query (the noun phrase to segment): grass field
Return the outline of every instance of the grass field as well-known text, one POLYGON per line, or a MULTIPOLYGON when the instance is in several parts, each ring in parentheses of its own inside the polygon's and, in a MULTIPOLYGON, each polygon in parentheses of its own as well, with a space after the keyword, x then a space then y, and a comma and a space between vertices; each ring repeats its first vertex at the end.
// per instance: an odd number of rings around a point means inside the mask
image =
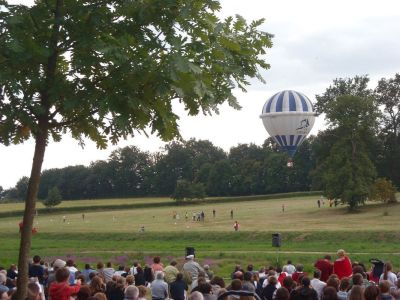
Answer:
MULTIPOLYGON (((377 257, 392 261, 396 269, 400 269, 400 205, 389 206, 389 216, 384 216, 384 205, 369 204, 356 213, 348 213, 345 207, 330 207, 326 204, 319 209, 316 203, 318 197, 314 196, 274 199, 228 203, 201 204, 189 206, 157 207, 157 203, 171 200, 163 198, 127 199, 84 201, 65 201, 62 205, 66 207, 75 206, 85 207, 85 220, 80 213, 70 213, 62 214, 40 213, 35 219, 35 225, 40 232, 33 237, 32 254, 38 253, 50 260, 55 257, 72 257, 81 264, 87 262, 93 263, 99 260, 112 260, 115 264, 130 263, 134 260, 148 262, 153 255, 160 254, 165 261, 175 258, 182 262, 185 246, 192 246, 196 248, 198 258, 201 262, 210 264, 219 273, 226 276, 237 263, 254 263, 257 267, 268 264, 275 264, 278 257, 277 249, 271 247, 271 232, 282 232, 283 243, 279 255, 279 262, 291 259, 295 262, 303 262, 306 266, 306 270, 311 271, 312 262, 323 254, 327 253, 334 254, 339 247, 349 251, 352 259, 367 262, 368 258, 377 257), (107 204, 128 205, 132 203, 153 203, 152 207, 133 209, 125 209, 89 212, 86 206, 107 204), (206 217, 204 222, 191 221, 192 213, 204 210, 206 217), (233 223, 237 219, 240 224, 240 232, 233 232, 233 223), (177 220, 172 218, 174 210, 181 217, 177 220), (234 220, 230 218, 230 209, 234 209, 234 220), (145 227, 145 233, 138 233, 141 226, 145 227), (212 209, 216 209, 216 218, 212 217, 212 209), (185 220, 185 212, 188 212, 189 220, 185 220), (284 203, 286 212, 281 212, 284 203), (66 221, 62 222, 65 214, 66 221)), ((7 265, 17 260, 19 240, 18 225, 20 217, 0 218, 0 265, 7 265)), ((0 211, 22 210, 22 205, 2 204, 0 211)))

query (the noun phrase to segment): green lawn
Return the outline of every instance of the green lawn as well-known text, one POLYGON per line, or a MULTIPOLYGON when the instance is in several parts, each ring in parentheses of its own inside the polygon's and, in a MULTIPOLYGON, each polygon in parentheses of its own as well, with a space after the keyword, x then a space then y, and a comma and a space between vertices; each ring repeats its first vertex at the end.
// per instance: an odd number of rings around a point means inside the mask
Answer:
MULTIPOLYGON (((396 270, 400 268, 400 225, 397 220, 400 213, 400 205, 389 206, 389 216, 384 216, 384 206, 376 204, 369 204, 356 213, 348 213, 345 207, 330 207, 326 205, 319 209, 316 204, 317 196, 295 198, 236 202, 230 203, 201 204, 189 206, 158 207, 86 212, 84 221, 81 213, 52 214, 48 213, 40 213, 35 219, 35 225, 40 232, 33 237, 32 254, 40 254, 50 260, 56 257, 69 255, 77 260, 80 264, 102 260, 111 260, 115 263, 131 263, 135 259, 146 263, 153 255, 160 254, 165 261, 175 258, 182 262, 185 246, 192 246, 196 248, 198 258, 201 262, 211 264, 216 271, 226 277, 236 263, 254 263, 257 267, 268 264, 275 264, 278 256, 277 249, 271 247, 271 233, 282 232, 283 244, 279 254, 279 262, 289 259, 305 264, 308 271, 312 271, 312 262, 325 253, 335 254, 337 249, 342 248, 349 252, 352 259, 367 262, 372 256, 393 261, 396 270), (192 213, 204 210, 206 217, 205 222, 191 221, 192 213), (241 225, 239 232, 233 232, 233 223, 237 219, 241 225), (171 218, 175 210, 180 216, 179 220, 171 218), (145 226, 145 233, 138 233, 140 226, 145 226), (230 209, 234 210, 234 221, 230 218, 230 209), (212 217, 212 209, 216 209, 216 219, 212 217), (186 210, 189 216, 188 222, 184 217, 186 210), (67 222, 62 222, 64 214, 67 222), (286 205, 283 213, 282 204, 286 205)), ((18 225, 20 217, 0 218, 0 265, 7 265, 17 260, 19 242, 18 225)), ((120 204, 144 201, 170 201, 167 199, 155 198, 153 199, 119 199, 114 202, 120 204)), ((72 206, 87 206, 93 202, 87 201, 69 201, 62 204, 72 206)), ((95 200, 97 206, 105 201, 112 205, 114 200, 95 200)), ((0 205, 0 210, 6 209, 0 205)))

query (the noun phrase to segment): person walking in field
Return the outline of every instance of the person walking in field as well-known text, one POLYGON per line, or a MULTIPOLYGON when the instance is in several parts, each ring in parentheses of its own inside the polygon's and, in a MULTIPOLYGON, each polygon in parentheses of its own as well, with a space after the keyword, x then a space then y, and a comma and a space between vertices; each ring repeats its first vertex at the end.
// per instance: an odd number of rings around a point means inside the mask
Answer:
POLYGON ((233 210, 231 210, 230 213, 231 219, 233 219, 233 210))
POLYGON ((238 222, 239 221, 235 221, 234 226, 233 226, 235 231, 238 231, 239 230, 239 226, 240 226, 238 222))
POLYGON ((320 259, 315 262, 314 267, 321 271, 321 281, 322 281, 326 282, 333 271, 333 265, 331 261, 331 256, 329 255, 325 255, 324 258, 320 259))
POLYGON ((217 217, 216 216, 216 211, 217 210, 213 209, 213 218, 217 217))

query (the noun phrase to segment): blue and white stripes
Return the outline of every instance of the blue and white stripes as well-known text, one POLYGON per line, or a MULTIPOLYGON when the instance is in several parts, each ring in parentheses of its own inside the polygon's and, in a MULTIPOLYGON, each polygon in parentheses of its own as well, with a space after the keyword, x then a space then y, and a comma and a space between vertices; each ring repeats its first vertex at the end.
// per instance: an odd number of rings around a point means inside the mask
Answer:
POLYGON ((304 94, 291 90, 286 90, 280 92, 268 99, 264 105, 262 113, 288 112, 313 112, 313 107, 311 102, 304 94))

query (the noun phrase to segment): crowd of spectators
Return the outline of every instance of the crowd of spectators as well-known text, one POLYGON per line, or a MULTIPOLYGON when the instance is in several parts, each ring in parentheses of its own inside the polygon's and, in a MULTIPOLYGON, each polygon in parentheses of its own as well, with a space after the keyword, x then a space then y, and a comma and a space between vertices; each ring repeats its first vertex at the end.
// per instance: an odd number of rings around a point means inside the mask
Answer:
MULTIPOLYGON (((364 264, 350 261, 344 250, 338 250, 337 259, 332 261, 329 255, 317 260, 314 265, 313 274, 307 274, 302 264, 293 264, 289 261, 282 267, 262 267, 257 271, 251 263, 245 269, 237 265, 229 278, 223 278, 214 274, 208 265, 201 266, 191 254, 187 256, 183 265, 178 269, 177 261, 172 261, 165 267, 159 256, 153 258, 153 264, 142 266, 135 261, 132 266, 119 266, 116 271, 110 262, 104 264, 100 261, 94 269, 87 263, 83 269, 79 270, 72 260, 63 261, 57 258, 48 268, 39 256, 34 256, 29 268, 28 300, 68 300, 72 299, 83 300, 164 300, 168 299, 181 300, 338 300, 400 300, 400 273, 395 273, 390 262, 374 265, 368 272, 364 264)), ((16 282, 18 274, 15 264, 6 269, 0 267, 0 300, 16 299, 16 282)))

